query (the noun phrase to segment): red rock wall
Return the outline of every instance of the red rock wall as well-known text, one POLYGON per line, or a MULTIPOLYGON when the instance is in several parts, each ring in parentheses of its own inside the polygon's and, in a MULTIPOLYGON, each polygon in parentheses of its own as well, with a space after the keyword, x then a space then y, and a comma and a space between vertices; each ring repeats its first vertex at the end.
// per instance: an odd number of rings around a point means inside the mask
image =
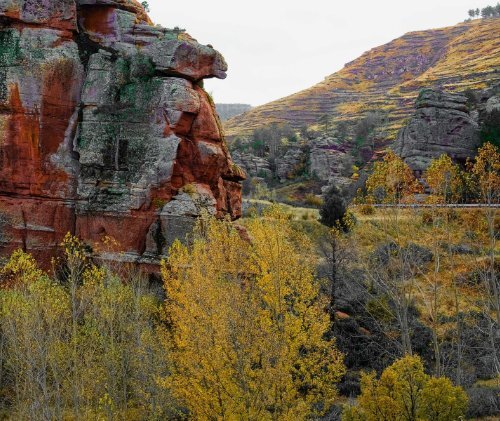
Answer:
POLYGON ((225 77, 226 65, 221 55, 210 47, 200 45, 185 33, 154 27, 138 2, 121 0, 16 0, 8 7, 0 5, 0 162, 0 210, 7 218, 1 252, 6 255, 18 247, 30 252, 48 266, 65 234, 71 232, 97 248, 104 236, 113 237, 122 253, 110 257, 147 265, 156 263, 174 237, 185 235, 197 214, 204 208, 221 217, 229 213, 234 220, 241 215, 241 181, 245 175, 231 162, 213 104, 198 82, 204 77, 225 77))

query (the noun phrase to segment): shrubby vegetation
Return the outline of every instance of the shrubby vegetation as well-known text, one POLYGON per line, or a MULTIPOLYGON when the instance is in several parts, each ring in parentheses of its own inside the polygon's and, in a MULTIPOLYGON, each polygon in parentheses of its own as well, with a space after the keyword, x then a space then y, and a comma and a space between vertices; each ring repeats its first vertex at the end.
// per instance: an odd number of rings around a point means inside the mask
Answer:
POLYGON ((385 369, 378 380, 374 373, 362 375, 361 384, 361 393, 358 399, 358 406, 346 408, 342 417, 342 421, 356 421, 403 420, 454 421, 465 415, 468 398, 462 388, 452 385, 450 379, 433 377, 425 374, 423 364, 419 357, 406 356, 385 369))
MULTIPOLYGON (((357 208, 358 218, 368 221, 337 243, 337 253, 349 253, 350 258, 337 267, 336 310, 340 316, 333 328, 339 348, 347 353, 346 364, 352 374, 339 388, 344 393, 357 395, 359 388, 374 391, 375 377, 365 377, 360 386, 354 375, 358 370, 373 368, 379 372, 394 360, 405 355, 420 354, 426 370, 438 378, 449 377, 456 384, 469 387, 479 379, 498 378, 500 371, 498 363, 500 343, 496 334, 500 325, 498 314, 499 304, 498 250, 496 245, 499 223, 496 208, 486 208, 474 211, 458 211, 440 206, 447 204, 461 203, 465 192, 481 203, 496 204, 500 202, 500 153, 492 144, 486 144, 479 151, 478 157, 463 170, 456 166, 446 155, 434 160, 424 176, 429 189, 428 208, 404 208, 414 202, 414 193, 421 191, 412 173, 399 157, 388 154, 383 162, 377 164, 367 183, 368 196, 363 197, 363 207, 375 202, 391 205, 376 210, 376 214, 366 216, 357 208), (369 336, 359 336, 362 331, 370 332, 369 336)), ((490 388, 478 383, 470 392, 470 407, 476 416, 498 414, 500 403, 490 388), (485 409, 480 412, 481 401, 485 409)), ((383 419, 366 413, 369 404, 363 404, 360 397, 360 412, 346 412, 355 419, 383 419)), ((449 418, 432 418, 429 414, 425 419, 457 419, 455 414, 449 418)), ((372 402, 374 394, 366 394, 372 402)))
POLYGON ((327 412, 337 397, 336 385, 344 374, 343 355, 336 349, 334 339, 327 335, 331 323, 315 276, 315 256, 313 245, 307 236, 293 228, 287 214, 273 207, 261 217, 248 221, 245 237, 228 221, 218 221, 207 216, 200 218, 191 246, 174 243, 162 270, 167 296, 166 302, 151 291, 139 274, 92 264, 79 240, 68 235, 64 243, 65 254, 57 275, 52 277, 38 268, 33 258, 21 251, 14 253, 1 272, 4 288, 0 294, 2 401, 5 414, 16 419, 98 419, 155 420, 191 418, 196 419, 302 419, 327 412))
POLYGON ((107 268, 94 266, 86 259, 82 243, 68 236, 64 242, 66 270, 58 277, 50 277, 39 269, 32 257, 20 251, 14 253, 1 272, 4 287, 0 292, 1 355, 1 396, 4 413, 11 419, 47 420, 52 419, 141 419, 162 420, 170 417, 174 408, 169 392, 160 382, 169 373, 167 354, 163 345, 164 330, 160 323, 161 302, 148 288, 140 275, 132 276, 127 283, 107 268))

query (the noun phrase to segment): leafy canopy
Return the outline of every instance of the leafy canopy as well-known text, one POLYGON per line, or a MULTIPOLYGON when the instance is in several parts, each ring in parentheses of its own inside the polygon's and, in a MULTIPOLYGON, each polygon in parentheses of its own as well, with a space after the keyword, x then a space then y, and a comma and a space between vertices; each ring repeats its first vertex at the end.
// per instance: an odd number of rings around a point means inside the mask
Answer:
POLYGON ((425 374, 423 364, 420 357, 406 355, 384 370, 379 380, 374 373, 363 375, 361 383, 361 393, 356 407, 346 407, 342 417, 342 421, 377 421, 381 420, 396 421, 415 421, 419 420, 436 421, 455 421, 463 416, 467 407, 467 395, 461 387, 453 386, 449 379, 432 377, 425 374))
POLYGON ((329 318, 313 275, 312 246, 306 237, 293 229, 286 215, 277 208, 271 208, 264 217, 250 220, 246 227, 247 239, 227 221, 219 221, 205 216, 198 223, 193 244, 188 247, 177 242, 171 247, 169 259, 163 265, 162 271, 168 298, 165 308, 165 317, 171 327, 170 350, 173 362, 173 370, 169 382, 177 398, 185 404, 194 419, 305 419, 310 416, 319 416, 327 411, 337 396, 335 385, 344 373, 343 357, 330 340, 324 339, 329 327, 329 318))
POLYGON ((405 162, 397 155, 393 151, 389 151, 381 162, 376 162, 372 173, 366 183, 367 192, 374 197, 376 201, 396 204, 406 200, 410 200, 414 194, 422 192, 422 187, 414 176, 413 172, 405 162))

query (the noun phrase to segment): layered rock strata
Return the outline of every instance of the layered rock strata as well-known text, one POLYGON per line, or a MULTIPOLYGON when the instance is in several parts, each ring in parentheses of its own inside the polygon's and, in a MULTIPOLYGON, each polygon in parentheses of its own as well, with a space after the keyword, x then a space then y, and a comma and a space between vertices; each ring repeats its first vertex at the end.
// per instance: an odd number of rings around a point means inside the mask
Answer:
POLYGON ((399 133, 394 149, 416 173, 420 173, 427 169, 431 161, 443 154, 447 154, 457 162, 464 163, 468 158, 474 158, 480 142, 478 124, 470 114, 467 105, 467 98, 462 95, 427 89, 422 91, 416 102, 416 111, 407 124, 399 133))
POLYGON ((164 254, 175 237, 183 238, 203 208, 220 217, 227 215, 236 220, 241 214, 241 181, 245 177, 229 156, 214 105, 203 87, 203 78, 226 77, 227 66, 222 55, 209 46, 202 46, 182 30, 169 30, 153 25, 141 5, 134 0, 1 0, 0 5, 0 210, 8 220, 1 251, 6 254, 20 247, 46 262, 55 254, 62 239, 67 232, 77 235, 92 245, 110 236, 121 246, 120 258, 136 262, 153 261, 164 254))

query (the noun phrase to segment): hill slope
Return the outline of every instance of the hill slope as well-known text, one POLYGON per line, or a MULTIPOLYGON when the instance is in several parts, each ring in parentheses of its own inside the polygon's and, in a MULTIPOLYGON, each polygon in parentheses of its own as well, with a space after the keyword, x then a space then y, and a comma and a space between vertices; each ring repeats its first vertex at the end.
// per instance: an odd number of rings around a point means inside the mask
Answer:
POLYGON ((380 110, 388 113, 387 134, 389 139, 394 139, 405 118, 411 113, 415 99, 422 88, 427 87, 442 88, 451 91, 463 91, 467 89, 482 89, 500 81, 500 18, 468 21, 451 27, 409 33, 382 46, 372 49, 348 64, 340 71, 327 77, 324 81, 308 89, 251 110, 226 122, 225 127, 227 136, 250 134, 254 129, 274 123, 288 123, 295 127, 314 124, 326 113, 337 120, 353 120, 369 110, 380 110))

